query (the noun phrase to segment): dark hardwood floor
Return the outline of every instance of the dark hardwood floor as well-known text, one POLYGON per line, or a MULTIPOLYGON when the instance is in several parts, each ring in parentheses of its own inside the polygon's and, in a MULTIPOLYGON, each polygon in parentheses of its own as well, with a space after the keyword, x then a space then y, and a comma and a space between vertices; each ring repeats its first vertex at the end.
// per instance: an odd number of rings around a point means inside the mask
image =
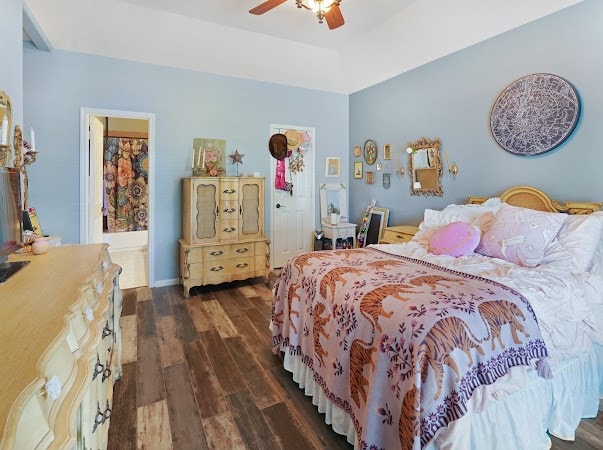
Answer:
MULTIPOLYGON (((123 376, 115 385, 109 436, 109 449, 235 449, 352 449, 351 445, 324 423, 324 417, 291 379, 291 374, 282 369, 280 359, 271 353, 269 325, 271 294, 269 289, 260 279, 191 289, 191 298, 184 300, 180 286, 124 290, 123 308, 121 321, 123 345, 123 376)), ((597 419, 582 420, 576 442, 566 442, 553 438, 553 449, 603 449, 603 413, 597 419)))

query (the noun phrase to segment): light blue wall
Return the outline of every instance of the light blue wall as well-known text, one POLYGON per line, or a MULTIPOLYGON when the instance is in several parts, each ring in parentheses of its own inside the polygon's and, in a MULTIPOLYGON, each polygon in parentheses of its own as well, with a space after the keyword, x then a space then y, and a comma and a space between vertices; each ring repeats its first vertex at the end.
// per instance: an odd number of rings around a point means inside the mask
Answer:
MULTIPOLYGON (((0 18, 2 18, 2 23, 0 26, 0 53, 2 64, 0 72, 0 90, 5 91, 10 98, 13 110, 13 125, 22 124, 23 118, 23 71, 22 42, 22 0, 0 0, 0 18)), ((10 141, 12 144, 13 137, 12 131, 10 141)))
MULTIPOLYGON (((181 178, 189 175, 193 137, 221 138, 227 140, 227 155, 237 150, 245 155, 239 170, 250 173, 257 171, 269 176, 270 158, 267 145, 271 123, 316 127, 316 183, 323 181, 325 155, 344 155, 349 147, 348 96, 163 67, 57 50, 51 53, 41 52, 27 46, 24 50, 24 81, 25 121, 36 130, 36 146, 40 152, 37 162, 30 167, 30 205, 36 206, 44 232, 61 235, 63 243, 79 243, 80 176, 79 151, 80 107, 86 107, 154 113, 156 118, 155 243, 155 280, 160 281, 178 278, 177 240, 181 237, 181 178)), ((348 167, 347 160, 342 163, 342 181, 347 182, 348 167)), ((269 206, 266 210, 266 232, 269 236, 270 212, 269 206)), ((234 174, 236 169, 230 166, 228 174, 234 174)))
MULTIPOLYGON (((362 180, 350 179, 351 217, 358 220, 365 205, 374 197, 378 206, 390 208, 390 225, 420 222, 424 208, 439 208, 451 203, 464 202, 468 195, 492 195, 518 184, 527 184, 543 189, 558 200, 603 201, 603 56, 603 1, 587 0, 582 3, 431 63, 350 96, 350 147, 361 145, 369 138, 376 140, 381 152, 383 144, 390 143, 400 157, 407 143, 422 137, 441 138, 444 151, 459 165, 460 171, 455 180, 447 174, 443 175, 444 197, 410 196, 408 174, 402 180, 392 176, 392 187, 387 191, 382 186, 381 172, 377 172, 375 185, 368 185, 362 180), (581 99, 582 111, 580 120, 574 132, 563 145, 552 151, 536 157, 520 157, 507 152, 496 144, 489 132, 489 111, 499 92, 512 81, 525 75, 540 72, 560 75, 574 85, 581 99)), ((358 160, 350 153, 351 161, 358 160)), ((404 55, 391 55, 400 58, 404 55)))

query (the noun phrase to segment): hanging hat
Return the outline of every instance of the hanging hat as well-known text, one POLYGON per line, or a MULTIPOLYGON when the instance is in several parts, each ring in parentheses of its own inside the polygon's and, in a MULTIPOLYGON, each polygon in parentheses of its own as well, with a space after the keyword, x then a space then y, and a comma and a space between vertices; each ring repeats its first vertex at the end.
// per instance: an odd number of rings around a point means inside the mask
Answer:
POLYGON ((270 137, 269 143, 269 150, 272 156, 273 157, 278 160, 282 160, 286 157, 288 152, 287 147, 287 137, 283 134, 275 134, 270 137))
POLYGON ((296 150, 302 143, 302 138, 299 132, 295 130, 288 130, 284 132, 287 140, 287 147, 291 150, 296 150))

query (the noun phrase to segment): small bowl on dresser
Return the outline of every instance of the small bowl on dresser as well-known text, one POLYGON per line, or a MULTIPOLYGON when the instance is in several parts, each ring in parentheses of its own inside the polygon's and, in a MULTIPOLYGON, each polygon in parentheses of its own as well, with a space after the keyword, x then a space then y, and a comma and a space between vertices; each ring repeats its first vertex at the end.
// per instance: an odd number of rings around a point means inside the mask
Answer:
POLYGON ((36 255, 44 254, 48 252, 49 248, 49 243, 47 239, 48 238, 41 237, 43 238, 36 238, 34 241, 31 245, 31 249, 33 254, 36 255))

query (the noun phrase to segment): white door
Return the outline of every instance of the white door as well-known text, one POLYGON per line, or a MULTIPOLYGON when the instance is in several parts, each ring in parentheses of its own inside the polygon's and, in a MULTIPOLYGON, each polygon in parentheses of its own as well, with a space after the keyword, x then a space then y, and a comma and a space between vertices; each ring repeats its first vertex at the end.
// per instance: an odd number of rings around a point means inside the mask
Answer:
POLYGON ((281 133, 285 134, 287 130, 295 130, 303 136, 303 143, 300 148, 304 167, 300 170, 290 170, 294 163, 295 154, 285 160, 285 180, 293 184, 292 193, 275 188, 276 159, 271 158, 271 170, 267 177, 267 182, 270 187, 271 195, 271 262, 272 268, 281 268, 288 259, 301 253, 312 249, 313 243, 313 234, 315 223, 315 179, 314 175, 315 147, 315 128, 281 125, 271 125, 270 136, 276 133, 281 133))
POLYGON ((152 277, 153 259, 152 235, 153 225, 153 190, 154 114, 124 112, 108 110, 96 110, 81 108, 81 122, 84 128, 81 133, 82 139, 82 202, 81 229, 82 243, 108 243, 112 261, 122 267, 120 278, 120 287, 127 288, 155 285, 152 277), (115 125, 109 127, 109 131, 116 127, 122 132, 128 132, 123 124, 137 124, 133 133, 146 134, 148 138, 148 162, 147 166, 148 176, 148 230, 140 231, 110 233, 103 229, 104 168, 104 138, 106 134, 105 124, 108 117, 110 125, 113 118, 115 125), (145 129, 144 133, 139 129, 142 125, 145 129))

